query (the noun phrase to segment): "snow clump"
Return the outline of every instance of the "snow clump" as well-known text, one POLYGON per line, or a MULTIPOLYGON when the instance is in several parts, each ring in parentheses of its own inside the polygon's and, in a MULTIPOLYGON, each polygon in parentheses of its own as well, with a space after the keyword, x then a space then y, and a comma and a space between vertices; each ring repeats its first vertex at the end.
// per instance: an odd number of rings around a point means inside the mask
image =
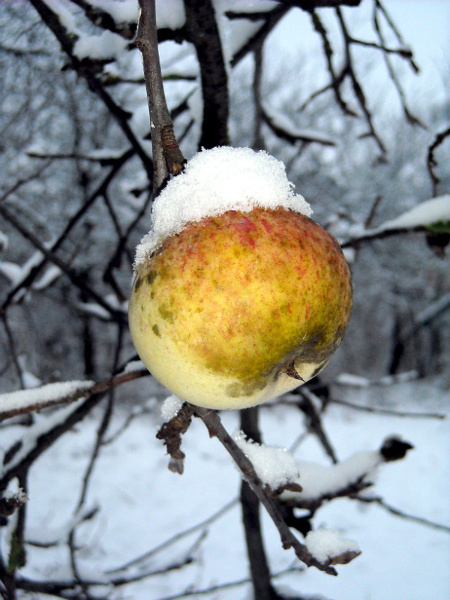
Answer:
POLYGON ((268 485, 272 490, 276 490, 285 485, 298 479, 299 475, 298 463, 293 455, 289 453, 286 449, 279 447, 268 446, 256 443, 251 440, 247 440, 245 435, 242 431, 238 431, 233 435, 233 439, 245 455, 251 462, 258 476, 264 484, 268 485))
POLYGON ((167 422, 176 416, 183 405, 184 401, 175 395, 170 395, 164 402, 161 407, 161 414, 164 421, 167 422))
POLYGON ((310 531, 305 538, 305 543, 308 550, 320 563, 324 564, 333 563, 333 559, 348 553, 360 555, 360 549, 358 543, 354 540, 342 538, 338 532, 333 530, 319 529, 314 531, 310 531))
POLYGON ((258 207, 269 209, 283 208, 292 210, 308 216, 312 215, 312 209, 302 196, 294 193, 294 185, 287 178, 284 164, 264 151, 256 152, 249 148, 216 147, 196 154, 186 165, 183 173, 171 179, 154 202, 152 212, 152 229, 142 240, 136 250, 135 267, 143 263, 154 250, 168 237, 181 232, 189 223, 198 222, 205 218, 219 215, 230 210, 249 212, 258 207))

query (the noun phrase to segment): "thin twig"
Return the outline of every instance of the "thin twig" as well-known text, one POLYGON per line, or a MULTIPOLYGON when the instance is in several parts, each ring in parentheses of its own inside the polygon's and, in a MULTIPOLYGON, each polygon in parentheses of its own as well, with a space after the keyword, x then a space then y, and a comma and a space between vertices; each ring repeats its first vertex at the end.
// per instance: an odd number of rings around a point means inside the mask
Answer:
POLYGON ((124 315, 111 306, 101 295, 87 284, 84 278, 77 273, 74 269, 69 266, 44 244, 34 232, 23 224, 6 206, 0 204, 0 213, 6 221, 8 221, 13 227, 51 262, 55 265, 68 277, 72 284, 84 292, 94 300, 110 314, 111 318, 119 322, 125 319, 124 315))
POLYGON ((358 494, 354 496, 349 495, 349 499, 353 499, 366 504, 377 504, 392 514, 398 517, 421 524, 427 527, 450 533, 450 526, 435 522, 435 521, 407 513, 389 504, 382 498, 377 496, 376 497, 370 496, 366 497, 358 494))
POLYGON ((434 169, 438 166, 438 164, 434 154, 435 150, 443 143, 446 138, 450 137, 450 127, 436 134, 434 141, 430 145, 428 149, 427 156, 427 168, 431 179, 433 196, 438 196, 438 188, 440 181, 439 177, 436 174, 434 169))
MULTIPOLYGON (((124 152, 121 156, 117 158, 115 163, 112 167, 109 172, 85 202, 69 219, 66 226, 55 241, 49 248, 50 252, 55 253, 68 238, 69 234, 80 220, 93 205, 98 198, 104 195, 107 191, 109 186, 119 171, 135 153, 132 148, 124 152)), ((3 313, 14 300, 22 289, 28 288, 33 282, 47 262, 48 258, 44 255, 40 262, 31 269, 29 273, 10 290, 0 308, 0 313, 3 313)))

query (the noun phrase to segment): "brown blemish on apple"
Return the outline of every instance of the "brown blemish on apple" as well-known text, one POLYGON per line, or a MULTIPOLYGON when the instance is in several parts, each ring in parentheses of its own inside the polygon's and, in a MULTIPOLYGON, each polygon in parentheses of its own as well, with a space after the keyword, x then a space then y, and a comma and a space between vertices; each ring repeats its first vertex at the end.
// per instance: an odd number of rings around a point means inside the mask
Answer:
POLYGON ((158 309, 158 311, 161 317, 166 321, 171 324, 173 324, 175 320, 175 316, 173 311, 169 310, 166 305, 162 304, 158 309))
POLYGON ((154 324, 152 328, 153 333, 159 337, 160 338, 161 338, 161 334, 159 328, 157 324, 154 324))
POLYGON ((147 274, 146 279, 148 285, 152 285, 157 275, 157 272, 154 270, 152 270, 147 274))
POLYGON ((244 383, 236 382, 228 385, 225 391, 225 394, 230 397, 235 398, 251 396, 256 392, 264 389, 266 382, 266 378, 262 378, 258 380, 250 383, 244 383))

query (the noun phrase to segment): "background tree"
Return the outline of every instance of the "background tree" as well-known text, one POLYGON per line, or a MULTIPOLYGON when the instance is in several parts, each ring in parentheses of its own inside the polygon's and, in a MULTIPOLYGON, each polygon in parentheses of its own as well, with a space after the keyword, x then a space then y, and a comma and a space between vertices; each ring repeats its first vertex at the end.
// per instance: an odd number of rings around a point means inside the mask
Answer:
MULTIPOLYGON (((2 259, 0 263, 2 334, 2 393, 22 389, 25 393, 1 396, 3 459, 1 594, 11 599, 27 593, 40 597, 86 598, 128 594, 155 598, 192 596, 188 565, 201 569, 206 531, 238 501, 217 497, 217 514, 180 514, 177 534, 136 541, 136 549, 125 543, 123 554, 116 551, 119 533, 100 541, 105 515, 117 520, 117 488, 109 497, 108 452, 129 457, 126 445, 144 423, 151 438, 161 424, 157 399, 164 398, 164 391, 134 359, 127 328, 126 309, 135 245, 148 229, 154 177, 147 104, 140 54, 134 45, 138 3, 94 0, 22 1, 1 4, 0 61, 4 77, 0 123, 4 169, 0 204, 2 259), (44 510, 36 495, 54 503, 59 531, 36 531, 44 510), (45 485, 61 455, 78 485, 45 485), (78 436, 85 460, 76 461, 68 433, 83 421, 78 436), (76 404, 36 414, 29 409, 71 400, 76 404), (185 565, 187 575, 170 575, 185 565), (92 502, 98 492, 102 505, 92 502)), ((229 143, 265 149, 285 162, 290 178, 313 205, 316 218, 339 236, 351 259, 355 290, 355 308, 350 331, 336 358, 319 380, 263 410, 261 424, 255 410, 242 412, 240 425, 253 440, 286 445, 285 439, 270 436, 291 413, 304 415, 304 436, 317 439, 332 464, 341 465, 326 420, 338 400, 348 404, 355 400, 355 384, 369 389, 363 401, 386 410, 391 391, 381 396, 367 378, 393 384, 400 378, 414 380, 407 394, 435 398, 448 383, 448 311, 450 300, 444 255, 449 230, 419 226, 387 236, 375 227, 432 196, 444 195, 450 183, 443 158, 448 148, 449 105, 430 102, 416 115, 402 87, 401 66, 418 71, 411 51, 381 2, 338 1, 237 3, 186 0, 158 3, 158 32, 166 93, 176 136, 187 159, 200 148, 229 143), (270 70, 274 57, 267 53, 271 32, 302 10, 322 43, 321 61, 306 55, 287 69, 270 70), (385 87, 396 91, 404 117, 393 120, 377 103, 370 67, 360 55, 370 50, 372 64, 385 63, 385 87), (352 31, 352 14, 367 18, 371 36, 361 40, 352 31), (365 378, 357 380, 338 376, 344 370, 365 378)), ((244 483, 240 493, 254 595, 259 600, 284 597, 274 576, 297 576, 291 596, 302 598, 309 584, 276 553, 280 539, 268 541, 269 552, 264 551, 258 500, 244 483)), ((387 506, 381 497, 364 494, 371 476, 361 471, 343 485, 286 503, 270 500, 292 529, 304 534, 321 524, 315 515, 339 496, 387 506)), ((175 484, 165 476, 161 447, 157 447, 151 469, 158 469, 162 492, 155 491, 156 476, 141 489, 157 512, 175 484)), ((197 577, 208 593, 236 598, 236 587, 215 585, 197 577)), ((195 421, 183 442, 188 459, 196 454, 194 435, 201 436, 195 421)), ((201 488, 211 475, 200 460, 193 485, 201 488)), ((121 483, 134 489, 136 477, 142 478, 142 463, 133 458, 139 468, 121 483)), ((383 463, 392 457, 380 437, 378 455, 383 463)), ((422 518, 422 523, 441 533, 449 528, 422 518)), ((224 582, 247 586, 234 575, 224 582)), ((231 415, 223 415, 225 424, 235 428, 231 415)), ((180 483, 192 490, 187 472, 180 483)), ((439 418, 433 404, 427 416, 439 418)), ((207 495, 218 483, 208 480, 207 495)), ((188 414, 180 429, 188 429, 188 414)))

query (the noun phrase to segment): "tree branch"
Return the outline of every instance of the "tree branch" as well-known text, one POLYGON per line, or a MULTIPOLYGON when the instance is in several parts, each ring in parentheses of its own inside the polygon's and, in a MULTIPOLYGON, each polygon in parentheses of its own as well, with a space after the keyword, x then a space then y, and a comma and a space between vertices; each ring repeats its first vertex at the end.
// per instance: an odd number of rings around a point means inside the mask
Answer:
POLYGON ((42 20, 53 33, 70 60, 77 73, 85 79, 91 91, 98 95, 114 118, 135 151, 140 158, 150 180, 153 178, 153 166, 152 162, 128 123, 129 114, 120 107, 106 91, 102 84, 95 75, 92 66, 86 61, 81 61, 75 56, 73 51, 75 42, 73 34, 69 33, 60 21, 56 13, 52 11, 46 3, 42 0, 29 0, 40 16, 42 20))
POLYGON ((170 175, 176 175, 180 173, 185 161, 174 135, 173 125, 167 105, 163 86, 158 48, 155 0, 139 0, 141 11, 138 24, 138 30, 135 44, 142 53, 146 88, 151 124, 152 150, 155 170, 153 196, 157 196, 170 175))
POLYGON ((217 437, 220 442, 231 456, 241 472, 242 476, 249 485, 260 501, 264 506, 279 532, 282 544, 284 549, 293 548, 297 558, 310 567, 312 566, 331 575, 337 575, 336 570, 328 563, 321 563, 308 551, 307 547, 298 540, 290 530, 267 489, 262 483, 255 471, 251 462, 240 449, 224 427, 217 413, 211 410, 199 407, 195 407, 195 412, 203 421, 208 430, 210 437, 217 437))
MULTIPOLYGON (((260 510, 260 504, 258 499, 247 482, 243 479, 241 483, 240 498, 247 548, 247 554, 250 566, 254 595, 259 600, 282 600, 271 584, 271 575, 264 546, 261 527, 260 510)), ((240 411, 240 422, 242 431, 256 443, 261 443, 261 436, 258 424, 258 406, 240 411)))
POLYGON ((139 370, 122 373, 100 382, 89 382, 85 385, 74 386, 73 390, 68 394, 50 394, 52 386, 57 386, 60 384, 48 384, 39 388, 33 388, 32 390, 12 392, 1 396, 2 401, 0 405, 0 422, 19 415, 41 410, 45 408, 71 403, 81 398, 87 398, 94 395, 103 393, 117 386, 149 375, 148 369, 139 369, 139 370), (28 402, 24 401, 19 402, 19 399, 24 392, 29 398, 28 402))
MULTIPOLYGON (((134 149, 131 148, 118 157, 115 162, 110 171, 84 203, 69 219, 66 226, 53 244, 48 249, 52 254, 55 253, 67 238, 70 232, 98 198, 105 194, 109 186, 118 172, 127 161, 135 154, 134 149)), ((47 262, 48 258, 44 255, 41 261, 31 269, 27 276, 15 285, 9 292, 0 308, 0 314, 4 313, 8 307, 14 300, 20 291, 30 286, 41 271, 43 267, 47 262)))
POLYGON ((184 0, 186 16, 186 39, 193 44, 195 48, 200 67, 203 102, 203 115, 202 132, 199 147, 209 148, 229 144, 228 133, 228 116, 229 110, 228 87, 228 78, 225 67, 222 47, 213 6, 211 0, 184 0))
POLYGON ((436 134, 434 141, 430 145, 428 149, 427 156, 427 168, 431 179, 433 196, 437 196, 438 192, 438 188, 440 181, 439 177, 435 174, 435 169, 438 165, 434 152, 445 140, 446 138, 450 137, 450 126, 448 128, 436 134))

